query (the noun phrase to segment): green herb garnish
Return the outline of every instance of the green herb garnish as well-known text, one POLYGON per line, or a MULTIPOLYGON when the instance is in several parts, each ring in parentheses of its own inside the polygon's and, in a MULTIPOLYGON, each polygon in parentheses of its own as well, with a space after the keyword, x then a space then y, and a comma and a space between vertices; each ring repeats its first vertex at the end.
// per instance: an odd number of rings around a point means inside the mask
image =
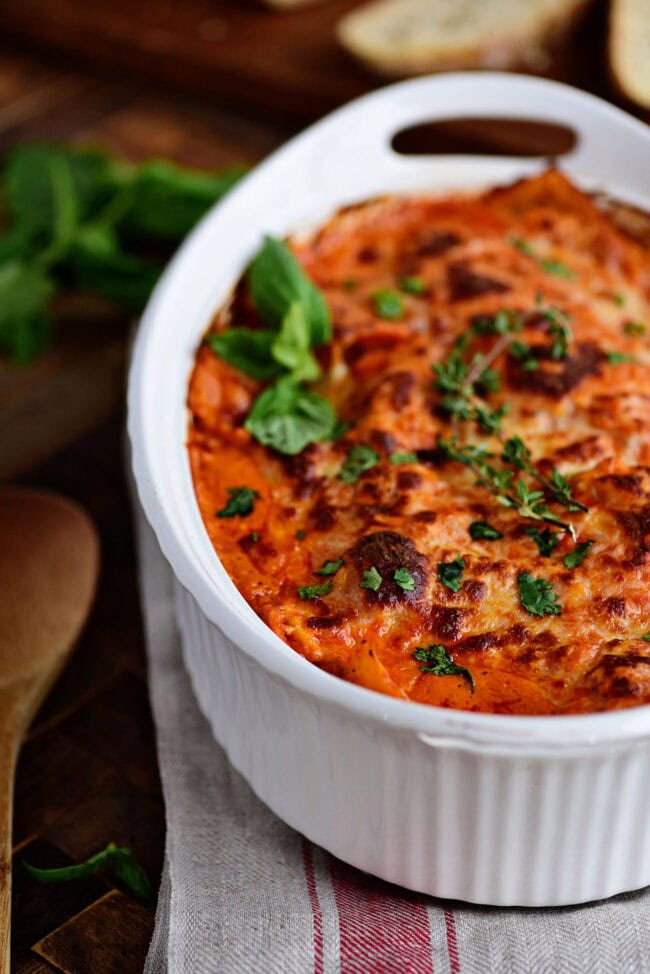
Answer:
POLYGON ((621 292, 616 292, 611 294, 611 301, 619 307, 625 306, 626 300, 626 296, 621 292))
POLYGON ((575 273, 573 270, 563 263, 554 259, 541 259, 539 262, 541 268, 549 274, 569 280, 575 278, 575 273))
POLYGON ((216 516, 222 518, 245 517, 251 514, 254 508, 254 501, 259 498, 258 492, 245 486, 228 488, 229 498, 223 509, 216 512, 216 516))
POLYGON ((560 540, 558 533, 550 531, 548 528, 541 531, 537 528, 533 527, 529 527, 525 529, 525 533, 534 540, 538 547, 541 557, 551 557, 560 540))
POLYGON ((445 586, 453 592, 457 592, 461 589, 462 583, 462 574, 465 567, 465 562, 459 555, 451 562, 442 562, 437 564, 437 570, 439 581, 445 586))
POLYGON ((88 878, 102 872, 109 872, 131 892, 137 897, 148 903, 153 902, 153 889, 146 871, 135 859, 131 850, 127 847, 119 847, 111 842, 101 851, 78 864, 51 869, 40 869, 23 861, 23 867, 31 877, 41 884, 55 884, 88 878))
POLYGON ((376 466, 380 460, 380 455, 372 448, 364 444, 357 444, 350 449, 341 469, 337 475, 339 479, 349 484, 353 484, 357 482, 362 473, 376 466))
POLYGON ((221 332, 208 333, 204 342, 221 358, 229 364, 256 379, 262 381, 274 379, 282 373, 282 366, 272 357, 272 347, 276 337, 274 332, 266 330, 257 331, 237 326, 221 332))
POLYGON ((642 640, 648 642, 650 642, 650 633, 649 634, 645 634, 639 638, 642 640))
POLYGON ((473 540, 496 540, 502 538, 503 534, 497 529, 491 526, 488 522, 476 521, 469 524, 469 532, 473 540))
POLYGON ((605 352, 609 364, 621 364, 636 363, 637 359, 634 355, 628 354, 613 350, 609 350, 605 352))
POLYGON ((333 437, 337 423, 337 418, 329 402, 290 377, 283 377, 258 396, 244 424, 246 429, 261 443, 287 455, 297 455, 310 443, 321 441, 333 437))
POLYGON ((567 569, 572 570, 580 566, 586 558, 590 548, 595 543, 592 541, 586 541, 576 546, 576 548, 564 556, 563 561, 564 564, 567 569))
POLYGON ((402 299, 399 293, 391 289, 383 289, 373 293, 373 304, 375 312, 381 318, 389 320, 397 320, 401 318, 404 311, 404 307, 402 299))
POLYGON ((304 600, 313 600, 326 595, 331 591, 332 585, 331 579, 327 579, 326 581, 318 585, 311 585, 298 587, 297 591, 300 598, 304 600))
POLYGON ((536 578, 530 574, 523 572, 518 577, 518 586, 522 606, 531 614, 540 617, 547 615, 561 615, 562 607, 558 603, 558 597, 553 588, 552 583, 542 578, 536 578))
POLYGON ((375 592, 377 592, 381 585, 383 580, 382 577, 373 565, 369 570, 364 570, 362 574, 362 580, 360 584, 361 588, 369 589, 375 592))
POLYGON ((394 464, 404 464, 417 462, 418 458, 416 453, 412 452, 393 452, 389 457, 390 462, 394 464))
POLYGON ((393 578, 397 585, 405 591, 414 591, 415 587, 415 580, 412 574, 406 569, 402 567, 398 569, 394 572, 393 578))
POLYGON ((134 167, 97 151, 41 144, 20 146, 9 155, 0 187, 7 230, 0 239, 0 346, 14 361, 26 363, 40 354, 52 339, 50 304, 56 295, 66 290, 96 292, 130 311, 139 312, 144 307, 164 263, 175 246, 214 203, 223 196, 242 174, 241 169, 215 174, 193 172, 165 162, 149 162, 134 167), (144 257, 154 250, 161 258, 144 257))
POLYGON ((326 560, 320 568, 313 573, 321 576, 330 576, 335 575, 344 563, 344 559, 341 557, 335 560, 326 560))
POLYGON ((400 289, 404 292, 416 295, 420 295, 426 291, 427 287, 424 281, 420 278, 413 276, 407 276, 400 279, 399 284, 400 289))
POLYGON ((422 664, 418 668, 424 673, 440 676, 457 675, 464 677, 469 683, 474 692, 474 682, 470 671, 455 664, 443 645, 439 644, 432 644, 427 647, 417 647, 412 655, 413 659, 422 664))
POLYGON ((647 331, 647 326, 641 322, 633 321, 627 321, 624 325, 623 329, 626 335, 637 336, 644 335, 647 331))
POLYGON ((305 539, 306 535, 305 531, 301 529, 300 529, 295 532, 295 537, 296 539, 301 541, 305 539))

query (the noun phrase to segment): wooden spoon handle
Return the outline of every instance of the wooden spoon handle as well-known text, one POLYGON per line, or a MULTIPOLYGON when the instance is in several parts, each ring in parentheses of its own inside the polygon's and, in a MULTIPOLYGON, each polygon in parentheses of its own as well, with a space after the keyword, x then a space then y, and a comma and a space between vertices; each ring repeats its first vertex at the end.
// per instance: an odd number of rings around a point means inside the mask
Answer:
POLYGON ((13 795, 13 785, 17 751, 15 735, 7 732, 7 728, 0 728, 0 974, 9 974, 10 970, 11 893, 12 825, 13 795))

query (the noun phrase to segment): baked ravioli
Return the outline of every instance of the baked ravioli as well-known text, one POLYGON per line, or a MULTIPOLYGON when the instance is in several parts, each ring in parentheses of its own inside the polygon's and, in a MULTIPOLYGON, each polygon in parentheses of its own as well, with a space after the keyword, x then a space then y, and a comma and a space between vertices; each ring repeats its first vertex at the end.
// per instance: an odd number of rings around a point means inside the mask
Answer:
POLYGON ((486 712, 536 715, 592 712, 650 703, 650 252, 646 242, 620 225, 616 208, 582 192, 556 170, 478 195, 385 197, 343 209, 318 230, 283 242, 268 240, 198 348, 190 383, 188 447, 196 495, 207 532, 224 566, 249 604, 276 634, 313 664, 338 677, 391 696, 443 707, 486 712))

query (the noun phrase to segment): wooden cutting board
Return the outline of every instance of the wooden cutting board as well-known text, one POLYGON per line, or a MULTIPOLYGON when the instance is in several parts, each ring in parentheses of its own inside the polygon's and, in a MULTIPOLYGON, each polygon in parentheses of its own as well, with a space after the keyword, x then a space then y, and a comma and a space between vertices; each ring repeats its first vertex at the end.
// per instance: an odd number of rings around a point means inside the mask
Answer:
MULTIPOLYGON (((336 44, 335 25, 342 15, 355 5, 355 0, 330 0, 290 12, 275 12, 252 0, 149 0, 137 3, 130 0, 3 0, 0 18, 4 37, 8 34, 56 49, 110 73, 113 78, 125 70, 213 99, 254 110, 259 117, 260 111, 302 122, 318 116, 383 82, 356 65, 336 44)), ((606 7, 604 0, 596 0, 588 16, 564 48, 555 52, 543 73, 613 98, 605 65, 606 7)))

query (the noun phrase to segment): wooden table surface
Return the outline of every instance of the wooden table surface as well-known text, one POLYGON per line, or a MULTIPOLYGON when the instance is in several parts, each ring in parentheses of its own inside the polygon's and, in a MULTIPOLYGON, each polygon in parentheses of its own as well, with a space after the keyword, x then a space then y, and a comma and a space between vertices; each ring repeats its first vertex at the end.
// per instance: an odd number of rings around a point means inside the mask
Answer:
MULTIPOLYGON (((87 507, 100 529, 103 547, 103 570, 97 601, 89 624, 70 664, 38 715, 21 754, 16 783, 12 969, 23 974, 63 971, 72 974, 128 974, 141 971, 153 925, 153 911, 101 879, 60 887, 35 886, 20 867, 22 859, 46 867, 78 861, 112 841, 129 845, 158 882, 164 845, 164 813, 148 699, 130 512, 123 474, 124 375, 130 320, 87 301, 67 302, 61 309, 56 346, 35 365, 20 370, 0 362, 0 480, 43 486, 74 497, 87 507)), ((97 72, 85 61, 71 63, 69 54, 36 52, 25 40, 9 40, 5 31, 0 49, 0 155, 17 142, 38 138, 101 144, 134 159, 162 155, 197 167, 216 168, 234 162, 254 163, 290 135, 297 115, 275 114, 272 125, 261 103, 255 114, 249 91, 243 93, 241 114, 233 110, 233 91, 222 92, 230 110, 219 109, 212 86, 210 99, 180 95, 142 80, 137 71, 115 80, 102 64, 97 72)), ((593 89, 608 90, 597 54, 603 40, 595 40, 603 10, 587 26, 576 48, 580 69, 573 62, 567 75, 593 89)), ((28 6, 21 1, 8 4, 19 27, 20 12, 28 6)), ((70 17, 74 7, 90 11, 92 4, 63 4, 70 17)), ((323 90, 329 103, 337 97, 332 85, 323 90)), ((349 70, 345 77, 357 84, 360 74, 349 70)), ((237 8, 233 2, 211 7, 237 8)), ((374 83, 366 76, 359 88, 374 83)), ((310 111, 321 109, 316 98, 310 111)))

